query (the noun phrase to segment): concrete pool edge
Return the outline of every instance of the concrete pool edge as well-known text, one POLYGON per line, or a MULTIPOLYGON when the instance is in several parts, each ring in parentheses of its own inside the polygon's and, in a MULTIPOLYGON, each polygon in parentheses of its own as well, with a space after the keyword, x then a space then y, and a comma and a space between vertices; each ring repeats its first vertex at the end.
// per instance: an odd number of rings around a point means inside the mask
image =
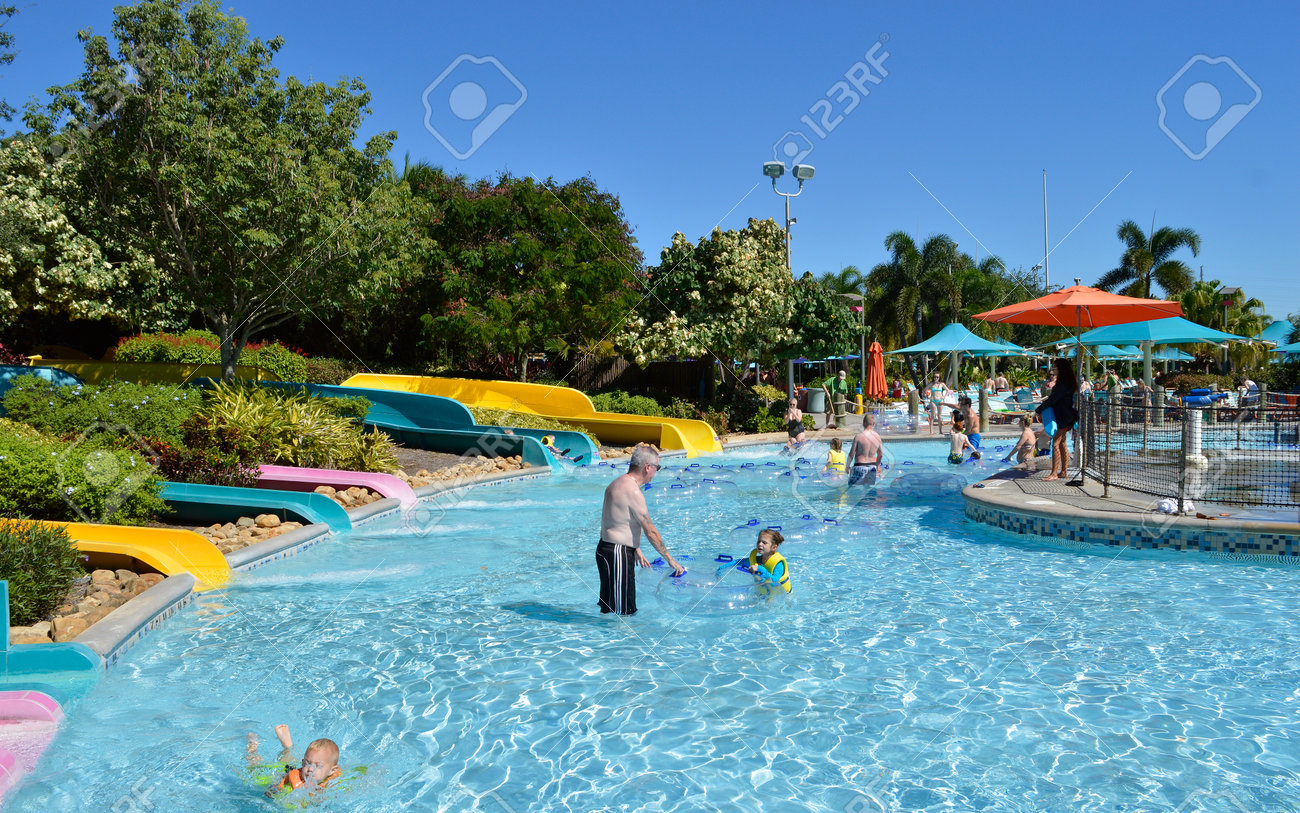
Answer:
POLYGON ((1300 524, 1236 519, 1208 519, 1136 512, 1119 513, 1093 510, 1050 500, 1034 500, 1033 505, 1020 490, 999 487, 1008 478, 996 476, 962 489, 967 519, 1021 535, 1034 535, 1102 546, 1151 550, 1176 550, 1216 554, 1248 559, 1300 562, 1300 524))
POLYGON ((113 666, 131 647, 192 600, 197 582, 193 575, 186 572, 170 576, 114 610, 89 629, 74 639, 75 643, 83 644, 100 656, 106 668, 113 666))

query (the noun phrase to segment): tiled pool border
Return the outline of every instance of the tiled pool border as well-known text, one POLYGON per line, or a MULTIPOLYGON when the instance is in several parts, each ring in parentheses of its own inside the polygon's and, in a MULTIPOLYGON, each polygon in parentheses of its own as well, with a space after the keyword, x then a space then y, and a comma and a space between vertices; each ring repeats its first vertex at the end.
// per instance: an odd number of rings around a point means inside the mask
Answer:
POLYGON ((1032 509, 1013 503, 1014 499, 994 494, 992 489, 978 489, 973 484, 964 490, 965 514, 969 519, 1014 533, 1095 545, 1150 550, 1192 551, 1241 558, 1300 561, 1300 527, 1284 523, 1214 520, 1139 514, 1134 517, 1149 517, 1148 521, 1124 521, 1109 515, 1061 504, 1050 509, 1037 507, 1032 509))

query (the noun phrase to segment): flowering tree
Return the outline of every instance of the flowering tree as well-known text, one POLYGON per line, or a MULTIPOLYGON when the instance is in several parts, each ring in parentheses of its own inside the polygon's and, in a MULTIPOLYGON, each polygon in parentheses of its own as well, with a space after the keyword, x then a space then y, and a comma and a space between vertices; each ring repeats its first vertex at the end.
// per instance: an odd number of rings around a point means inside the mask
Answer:
POLYGON ((68 217, 63 202, 69 196, 68 159, 51 163, 29 142, 16 139, 0 148, 0 328, 8 325, 20 312, 63 313, 76 318, 100 318, 113 312, 107 294, 123 283, 123 270, 108 263, 96 241, 78 231, 68 217))
POLYGON ((790 325, 790 293, 794 282, 785 265, 784 234, 774 221, 750 219, 745 229, 724 231, 717 229, 694 245, 681 233, 674 234, 671 245, 662 250, 659 266, 649 268, 644 278, 647 299, 628 328, 621 333, 618 342, 640 365, 668 356, 701 357, 709 354, 726 363, 733 359, 771 360, 778 346, 794 338, 790 325))

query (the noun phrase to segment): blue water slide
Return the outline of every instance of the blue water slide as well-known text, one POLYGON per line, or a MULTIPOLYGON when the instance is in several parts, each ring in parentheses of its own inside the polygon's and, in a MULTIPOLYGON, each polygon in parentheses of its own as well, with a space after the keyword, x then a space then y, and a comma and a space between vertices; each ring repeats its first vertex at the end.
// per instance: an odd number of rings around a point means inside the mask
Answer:
POLYGON ((237 517, 254 513, 273 513, 283 519, 293 519, 307 524, 326 523, 335 532, 351 531, 352 523, 345 509, 333 500, 321 494, 313 493, 186 483, 165 482, 160 496, 175 513, 174 519, 186 524, 203 525, 233 521, 237 517))
POLYGON ((103 674, 103 661, 95 652, 85 645, 70 642, 58 643, 10 645, 8 631, 9 607, 8 598, 8 582, 0 579, 0 604, 5 624, 4 633, 0 640, 0 690, 31 690, 42 691, 57 700, 64 708, 90 691, 103 674))
MULTIPOLYGON (((83 383, 81 379, 73 374, 57 368, 47 367, 33 367, 22 365, 0 365, 0 400, 5 393, 13 387, 14 380, 22 376, 33 375, 60 386, 77 386, 83 383)), ((5 414, 2 403, 0 403, 0 417, 5 414)))
POLYGON ((559 450, 568 449, 568 457, 582 456, 584 463, 599 460, 598 449, 587 435, 576 431, 560 431, 477 424, 470 410, 456 400, 439 396, 390 390, 281 382, 260 382, 265 386, 329 397, 364 397, 372 403, 364 421, 366 425, 380 429, 405 446, 454 454, 480 452, 487 456, 518 456, 533 467, 550 467, 553 458, 540 443, 541 436, 552 435, 559 450))

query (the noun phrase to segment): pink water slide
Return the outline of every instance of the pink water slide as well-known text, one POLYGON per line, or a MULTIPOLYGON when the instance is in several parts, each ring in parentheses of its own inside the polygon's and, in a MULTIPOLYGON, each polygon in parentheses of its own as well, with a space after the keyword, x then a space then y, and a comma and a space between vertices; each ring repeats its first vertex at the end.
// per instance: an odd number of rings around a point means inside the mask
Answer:
POLYGON ((42 692, 27 690, 23 691, 0 691, 0 798, 26 774, 34 769, 40 757, 53 739, 64 714, 57 701, 42 692))
POLYGON ((393 475, 388 474, 272 465, 261 465, 258 483, 259 488, 309 492, 322 485, 340 489, 356 486, 366 488, 383 496, 399 499, 403 510, 411 508, 418 502, 418 498, 409 485, 393 475))

